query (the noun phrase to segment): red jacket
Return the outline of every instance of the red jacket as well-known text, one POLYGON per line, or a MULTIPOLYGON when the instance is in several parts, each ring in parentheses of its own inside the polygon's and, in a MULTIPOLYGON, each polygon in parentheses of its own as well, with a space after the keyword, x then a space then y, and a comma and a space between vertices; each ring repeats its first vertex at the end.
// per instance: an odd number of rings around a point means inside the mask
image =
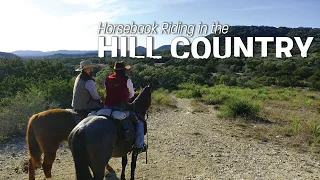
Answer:
POLYGON ((115 106, 119 104, 122 100, 127 103, 129 100, 129 90, 127 86, 127 82, 128 78, 127 76, 121 77, 120 77, 115 74, 108 76, 105 81, 106 92, 106 96, 105 105, 108 106, 115 106))

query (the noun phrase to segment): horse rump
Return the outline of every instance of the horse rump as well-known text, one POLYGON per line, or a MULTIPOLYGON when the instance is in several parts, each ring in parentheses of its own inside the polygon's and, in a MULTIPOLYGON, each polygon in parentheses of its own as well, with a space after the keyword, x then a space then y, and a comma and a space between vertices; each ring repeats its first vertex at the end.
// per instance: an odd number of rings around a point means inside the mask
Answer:
POLYGON ((68 141, 69 147, 72 153, 73 158, 75 166, 77 180, 87 180, 92 179, 92 177, 89 168, 89 162, 87 153, 85 145, 85 134, 83 130, 81 131, 80 129, 74 128, 76 129, 72 130, 69 136, 68 141))
POLYGON ((34 168, 42 166, 41 165, 41 156, 42 152, 39 144, 34 133, 33 126, 33 124, 38 117, 38 114, 35 114, 29 119, 26 136, 26 139, 28 150, 30 156, 29 167, 31 164, 34 168))

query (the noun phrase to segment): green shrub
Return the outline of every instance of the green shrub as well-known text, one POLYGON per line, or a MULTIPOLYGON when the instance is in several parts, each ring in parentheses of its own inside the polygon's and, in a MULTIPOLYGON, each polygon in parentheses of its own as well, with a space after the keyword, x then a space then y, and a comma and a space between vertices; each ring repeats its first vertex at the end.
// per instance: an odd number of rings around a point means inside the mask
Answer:
POLYGON ((173 101, 171 97, 170 98, 168 90, 160 89, 157 90, 152 92, 152 103, 153 103, 157 105, 173 106, 173 101))
POLYGON ((222 94, 212 94, 204 95, 201 100, 206 104, 212 105, 221 104, 225 103, 230 97, 231 96, 224 93, 220 93, 222 94))
POLYGON ((7 100, 6 104, 9 104, 5 107, 2 107, 0 114, 0 126, 2 130, 0 132, 0 140, 3 139, 9 138, 13 136, 17 136, 25 134, 28 120, 33 114, 40 112, 44 110, 53 108, 58 107, 57 103, 48 102, 46 99, 44 94, 38 90, 33 88, 25 93, 18 92, 16 96, 7 100))
POLYGON ((260 105, 259 105, 256 103, 247 99, 236 98, 232 98, 223 105, 222 108, 223 113, 228 117, 253 117, 257 115, 260 111, 261 109, 260 105))

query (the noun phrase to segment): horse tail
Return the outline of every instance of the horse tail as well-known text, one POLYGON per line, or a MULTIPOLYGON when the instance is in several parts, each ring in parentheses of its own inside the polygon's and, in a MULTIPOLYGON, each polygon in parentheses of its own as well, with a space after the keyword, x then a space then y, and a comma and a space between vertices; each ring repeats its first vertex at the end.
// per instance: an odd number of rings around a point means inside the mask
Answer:
POLYGON ((38 114, 34 114, 29 120, 28 126, 27 128, 26 139, 29 153, 31 161, 34 167, 41 165, 41 154, 42 154, 40 146, 35 136, 33 126, 34 120, 38 118, 38 114))
POLYGON ((85 134, 83 130, 76 129, 76 130, 71 132, 68 140, 69 146, 72 152, 74 162, 76 171, 76 174, 77 180, 83 180, 92 179, 92 177, 89 169, 89 165, 88 154, 85 145, 86 144, 85 139, 85 134))

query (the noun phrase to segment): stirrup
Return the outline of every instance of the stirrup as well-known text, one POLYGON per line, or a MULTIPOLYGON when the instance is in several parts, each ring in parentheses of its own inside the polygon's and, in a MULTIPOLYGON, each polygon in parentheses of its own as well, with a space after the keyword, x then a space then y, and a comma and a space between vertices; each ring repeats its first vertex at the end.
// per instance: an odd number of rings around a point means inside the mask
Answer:
POLYGON ((140 148, 134 147, 133 151, 134 155, 137 155, 143 152, 146 152, 148 148, 146 144, 142 144, 144 145, 140 148))

